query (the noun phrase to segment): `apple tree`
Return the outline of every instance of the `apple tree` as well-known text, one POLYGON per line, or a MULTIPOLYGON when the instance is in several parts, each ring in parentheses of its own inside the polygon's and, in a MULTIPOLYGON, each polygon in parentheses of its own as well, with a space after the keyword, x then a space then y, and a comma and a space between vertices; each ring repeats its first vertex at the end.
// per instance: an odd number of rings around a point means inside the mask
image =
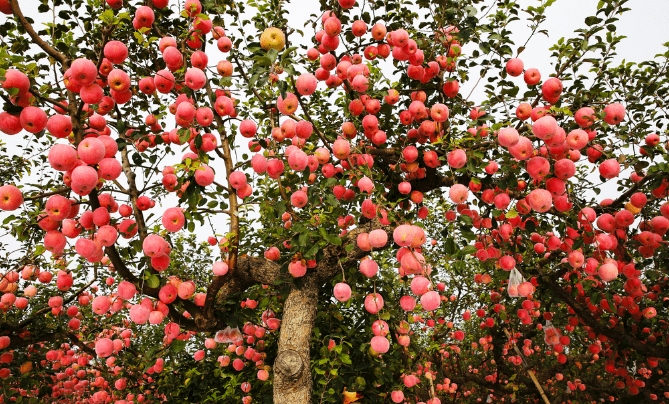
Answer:
POLYGON ((615 63, 618 18, 628 10, 626 0, 602 0, 571 38, 561 38, 551 49, 551 69, 541 71, 523 63, 555 0, 543 0, 526 7, 514 1, 452 0, 320 0, 320 13, 296 22, 285 0, 167 0, 0 0, 0 130, 3 134, 0 173, 1 244, 0 281, 0 402, 99 403, 315 403, 652 402, 669 399, 669 253, 667 247, 669 178, 667 124, 669 50, 644 63, 615 63), (512 24, 531 28, 523 43, 512 42, 512 24))

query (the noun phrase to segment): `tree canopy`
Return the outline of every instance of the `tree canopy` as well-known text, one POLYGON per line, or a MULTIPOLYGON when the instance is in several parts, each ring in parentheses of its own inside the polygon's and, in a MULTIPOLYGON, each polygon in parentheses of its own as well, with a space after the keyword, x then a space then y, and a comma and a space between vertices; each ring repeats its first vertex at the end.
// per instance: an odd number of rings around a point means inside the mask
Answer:
POLYGON ((320 0, 320 13, 295 25, 282 0, 34 0, 0 0, 0 133, 0 203, 3 236, 0 240, 0 403, 403 403, 418 404, 501 402, 539 403, 664 402, 669 399, 669 248, 668 42, 655 58, 639 63, 615 62, 616 48, 624 37, 616 26, 628 0, 602 0, 571 38, 562 38, 550 48, 552 69, 541 71, 523 63, 555 0, 542 0, 528 7, 511 0, 320 0), (510 24, 526 24, 531 30, 523 44, 511 40, 510 24))

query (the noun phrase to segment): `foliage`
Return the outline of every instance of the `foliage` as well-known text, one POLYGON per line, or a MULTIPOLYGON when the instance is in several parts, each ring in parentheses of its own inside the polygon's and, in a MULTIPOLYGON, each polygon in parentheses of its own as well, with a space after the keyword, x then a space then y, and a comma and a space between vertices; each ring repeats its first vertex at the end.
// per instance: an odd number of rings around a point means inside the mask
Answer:
POLYGON ((0 402, 344 403, 495 402, 572 402, 661 400, 667 398, 669 294, 667 231, 669 225, 667 115, 669 50, 644 63, 613 62, 617 46, 623 38, 616 26, 627 0, 603 0, 571 38, 561 38, 551 48, 554 69, 534 81, 519 59, 531 49, 530 38, 548 33, 541 27, 554 0, 544 0, 526 8, 511 0, 368 0, 349 8, 349 0, 320 1, 322 13, 295 27, 282 0, 203 1, 40 0, 36 14, 25 2, 0 0, 0 95, 3 101, 0 171, 3 239, 0 248, 0 381, 0 402), (532 32, 523 45, 511 41, 511 23, 524 20, 532 32), (66 169, 59 169, 57 145, 72 145, 79 153, 66 169), (93 187, 84 191, 81 167, 94 167, 93 187), (264 36, 278 27, 286 42, 272 45, 264 36), (529 146, 524 154, 505 138, 514 134, 529 146), (481 90, 482 100, 457 91, 457 85, 481 90), (527 280, 520 285, 508 285, 512 267, 527 280), (368 301, 379 294, 386 304, 376 314, 368 301), (73 128, 61 137, 57 123, 65 116, 73 128), (83 61, 90 62, 98 76, 87 82, 83 61), (174 88, 148 90, 163 78, 174 88), (372 261, 379 265, 377 274, 360 270, 372 261), (350 298, 332 292, 350 285, 350 298), (353 28, 365 25, 367 33, 356 36, 353 28), (436 308, 429 307, 432 292, 438 295, 436 308), (319 83, 314 92, 306 89, 309 80, 319 83), (116 65, 109 61, 127 49, 116 65), (19 84, 25 74, 30 91, 19 84))

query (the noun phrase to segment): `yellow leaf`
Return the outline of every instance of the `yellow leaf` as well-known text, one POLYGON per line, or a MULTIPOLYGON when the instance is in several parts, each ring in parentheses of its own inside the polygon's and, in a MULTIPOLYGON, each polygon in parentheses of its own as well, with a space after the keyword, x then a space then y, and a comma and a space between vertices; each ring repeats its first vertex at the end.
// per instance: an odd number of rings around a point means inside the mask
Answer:
POLYGON ((359 400, 363 397, 362 394, 355 392, 347 392, 345 388, 343 394, 343 404, 349 404, 359 400))

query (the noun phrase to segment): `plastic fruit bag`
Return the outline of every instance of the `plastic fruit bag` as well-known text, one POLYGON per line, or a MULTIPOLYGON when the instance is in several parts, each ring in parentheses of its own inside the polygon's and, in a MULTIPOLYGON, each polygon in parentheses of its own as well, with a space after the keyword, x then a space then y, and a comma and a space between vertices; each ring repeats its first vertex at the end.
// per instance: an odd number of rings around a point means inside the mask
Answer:
POLYGON ((524 282, 525 280, 518 270, 514 267, 510 272, 509 278, 509 282, 507 290, 510 297, 518 297, 520 296, 518 292, 518 286, 524 282))
POLYGON ((518 293, 521 297, 526 297, 534 293, 535 288, 534 287, 531 282, 525 281, 519 285, 517 289, 518 293))
POLYGON ((242 340, 242 335, 237 326, 233 330, 229 326, 225 329, 217 332, 215 336, 214 340, 219 343, 234 343, 242 340))
POLYGON ((560 332, 554 327, 550 321, 546 321, 546 323, 543 328, 545 336, 544 340, 545 340, 546 344, 553 346, 557 345, 561 342, 559 340, 561 336, 560 332))

